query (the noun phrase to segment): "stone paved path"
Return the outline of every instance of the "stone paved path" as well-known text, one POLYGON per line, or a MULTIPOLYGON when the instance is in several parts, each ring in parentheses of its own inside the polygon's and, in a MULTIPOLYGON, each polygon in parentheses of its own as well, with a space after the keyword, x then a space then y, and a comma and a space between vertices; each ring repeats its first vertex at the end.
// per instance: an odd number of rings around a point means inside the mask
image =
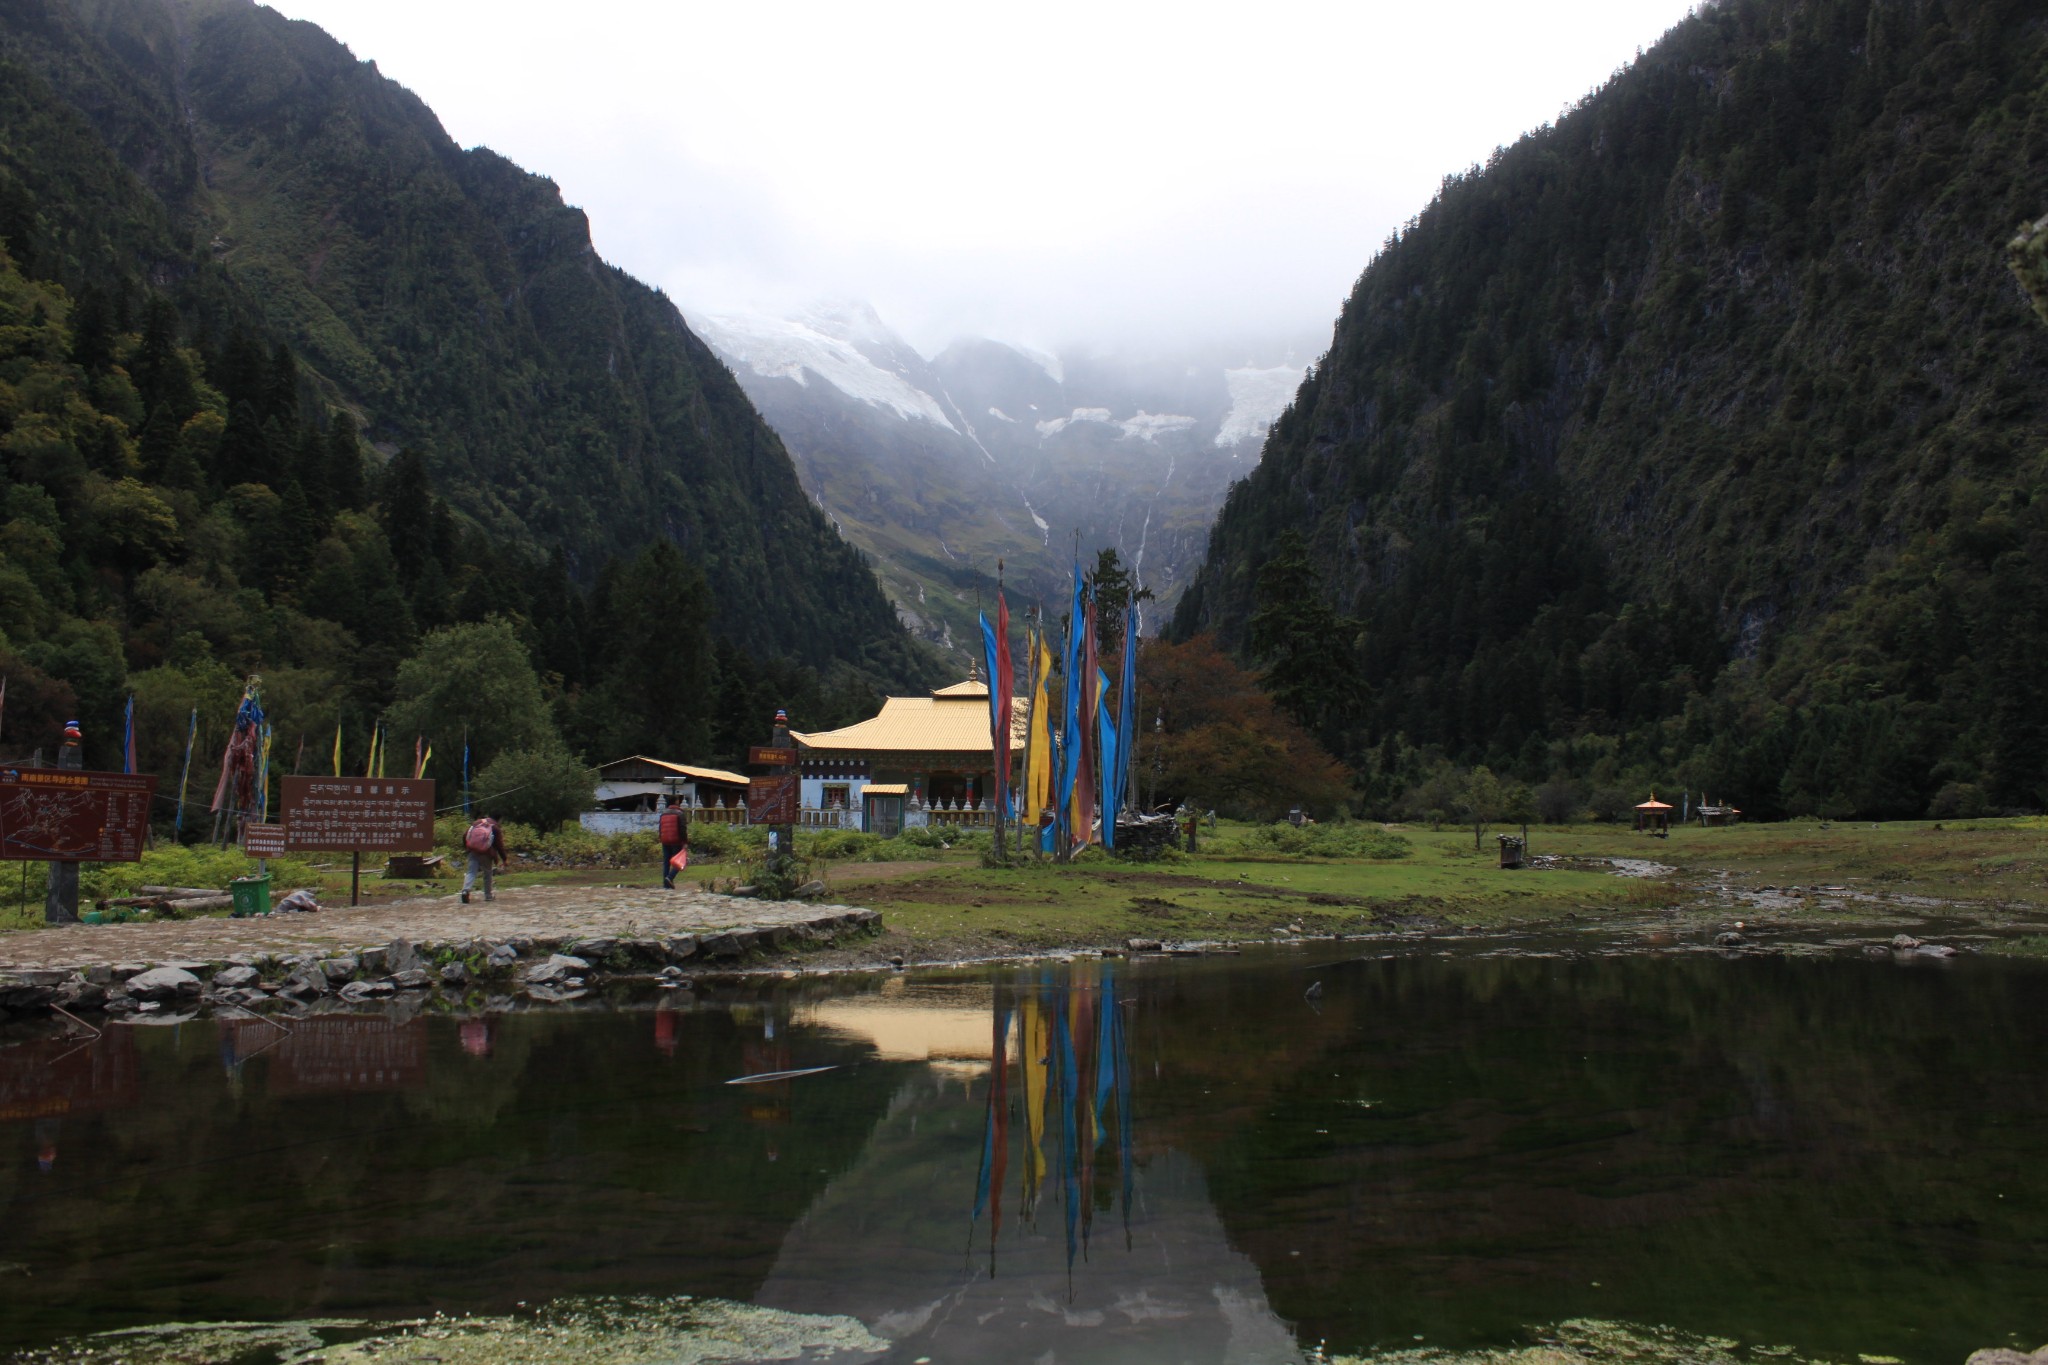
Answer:
POLYGON ((301 914, 281 914, 245 919, 211 918, 165 922, 63 926, 0 934, 0 968, 42 968, 299 955, 325 956, 402 939, 417 943, 528 938, 566 941, 599 937, 660 939, 668 936, 811 925, 856 912, 853 906, 737 899, 698 890, 584 887, 521 887, 499 891, 494 902, 465 905, 453 894, 301 914))

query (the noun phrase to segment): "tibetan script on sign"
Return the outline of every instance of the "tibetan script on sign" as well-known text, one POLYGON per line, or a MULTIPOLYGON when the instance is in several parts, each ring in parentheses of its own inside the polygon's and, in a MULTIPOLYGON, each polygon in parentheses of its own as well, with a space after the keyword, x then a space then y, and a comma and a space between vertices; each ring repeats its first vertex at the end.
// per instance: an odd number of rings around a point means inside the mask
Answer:
POLYGON ((749 765, 775 767, 785 767, 795 764, 797 757, 795 748, 762 746, 750 746, 748 761, 749 765))
POLYGON ((794 824, 798 817, 799 782, 795 774, 750 778, 747 796, 749 824, 794 824))
POLYGON ((433 848, 435 781, 424 779, 289 776, 282 779, 285 844, 289 851, 419 851, 433 848))
POLYGON ((131 862, 140 858, 149 828, 150 805, 158 781, 154 775, 11 767, 0 768, 0 860, 131 862))

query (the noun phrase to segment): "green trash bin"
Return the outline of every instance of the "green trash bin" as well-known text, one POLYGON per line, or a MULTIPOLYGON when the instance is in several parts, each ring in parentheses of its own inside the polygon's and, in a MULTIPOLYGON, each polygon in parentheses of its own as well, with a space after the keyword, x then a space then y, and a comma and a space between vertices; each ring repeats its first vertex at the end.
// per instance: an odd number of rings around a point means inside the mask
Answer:
POLYGON ((270 879, 267 875, 236 878, 231 881, 229 890, 233 900, 232 917, 246 917, 269 914, 271 910, 269 894, 270 890, 270 879))

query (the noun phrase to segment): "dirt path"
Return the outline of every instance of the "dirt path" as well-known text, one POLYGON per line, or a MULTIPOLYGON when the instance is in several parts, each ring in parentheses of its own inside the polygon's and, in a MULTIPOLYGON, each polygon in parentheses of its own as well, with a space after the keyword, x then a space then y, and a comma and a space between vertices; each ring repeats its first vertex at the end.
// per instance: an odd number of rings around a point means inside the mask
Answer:
POLYGON ((504 942, 522 938, 567 941, 583 938, 649 939, 818 924, 857 912, 852 906, 740 899, 693 890, 549 886, 501 890, 494 902, 463 905, 454 894, 245 919, 209 918, 167 922, 64 926, 0 934, 0 967, 37 968, 318 955, 405 940, 415 943, 504 942))

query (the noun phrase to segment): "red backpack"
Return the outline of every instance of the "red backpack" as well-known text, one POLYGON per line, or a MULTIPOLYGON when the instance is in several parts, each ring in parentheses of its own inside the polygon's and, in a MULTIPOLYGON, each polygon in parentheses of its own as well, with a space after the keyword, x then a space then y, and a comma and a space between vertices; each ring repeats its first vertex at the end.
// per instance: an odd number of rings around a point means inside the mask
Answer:
POLYGON ((480 854, 491 853, 495 842, 495 831, 490 821, 486 818, 474 822, 465 835, 464 844, 469 851, 480 854))
POLYGON ((659 839, 661 843, 674 845, 684 842, 682 815, 678 810, 671 808, 662 813, 658 823, 659 839))

